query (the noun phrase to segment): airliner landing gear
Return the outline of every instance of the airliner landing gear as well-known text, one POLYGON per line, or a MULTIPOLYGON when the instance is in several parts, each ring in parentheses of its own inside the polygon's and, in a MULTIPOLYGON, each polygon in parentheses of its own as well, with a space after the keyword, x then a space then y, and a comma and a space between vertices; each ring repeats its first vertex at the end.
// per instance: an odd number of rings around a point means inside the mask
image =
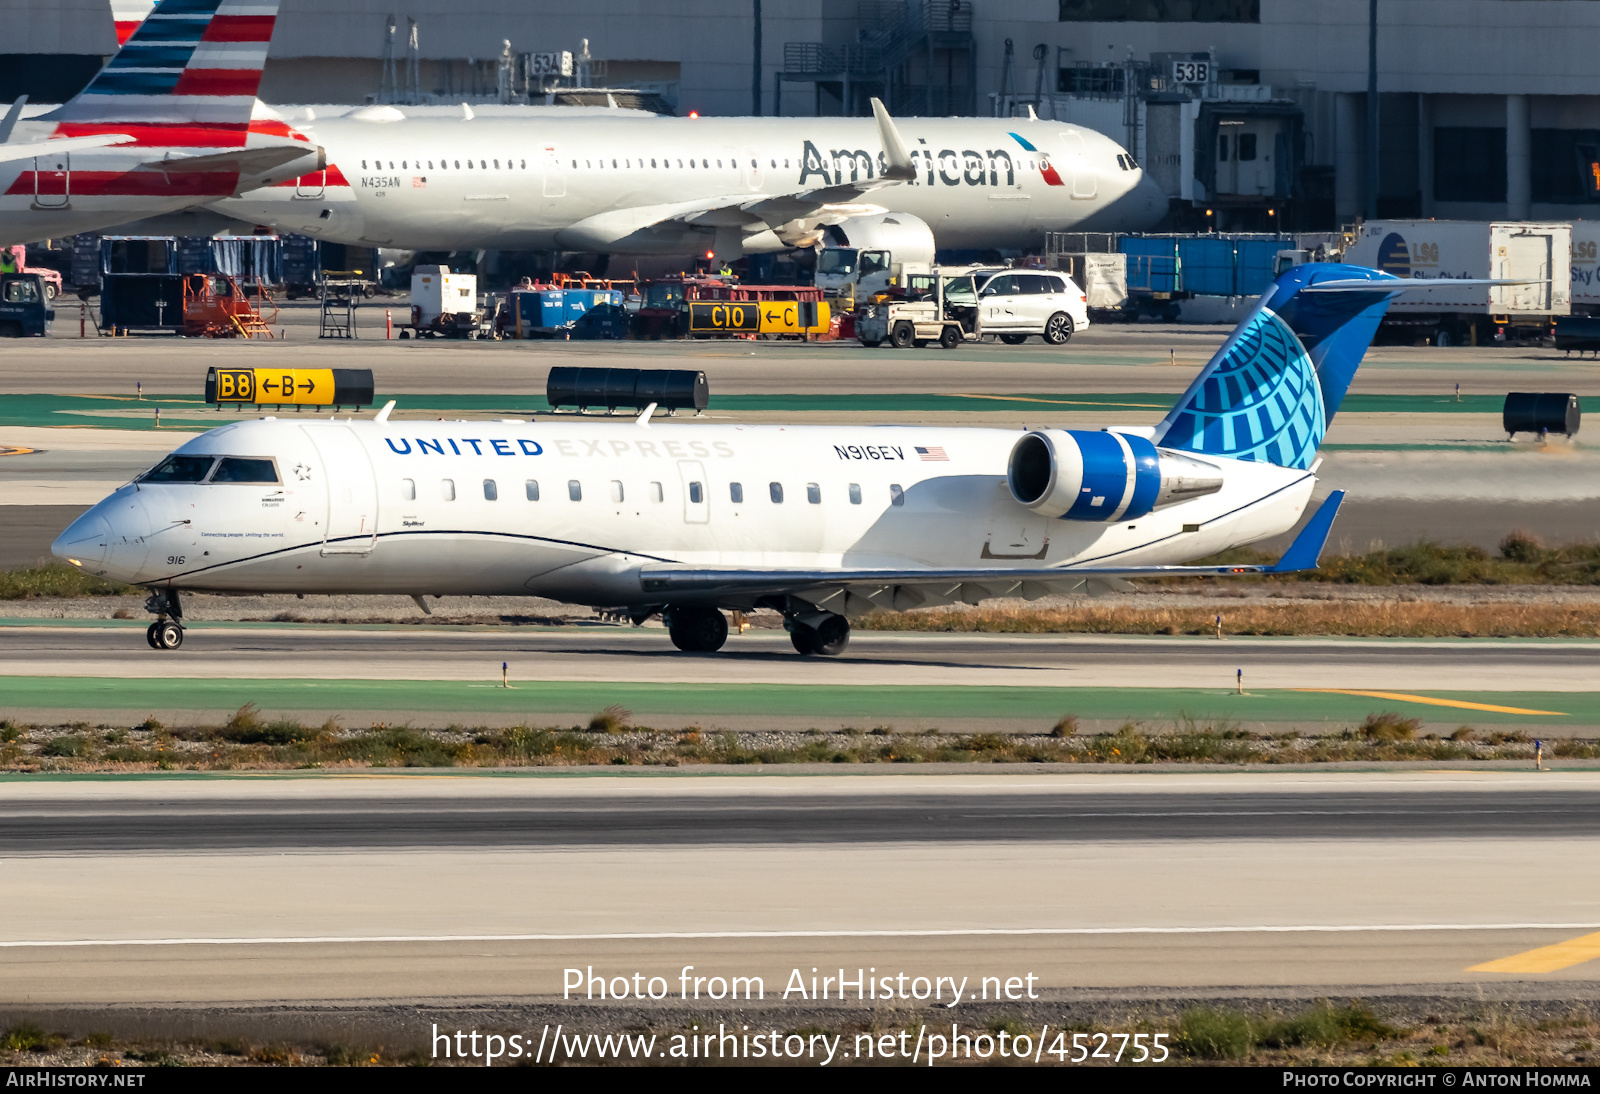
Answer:
POLYGON ((665 613, 670 639, 679 650, 687 652, 715 652, 724 645, 728 632, 728 623, 723 613, 715 608, 703 606, 670 607, 665 613))
POLYGON ((147 642, 154 650, 175 650, 183 644, 184 630, 181 624, 182 612, 181 604, 177 590, 156 591, 147 599, 145 607, 147 611, 156 614, 158 619, 147 628, 147 642))
POLYGON ((789 624, 793 647, 802 655, 819 654, 826 656, 838 656, 848 647, 850 632, 849 621, 842 616, 832 615, 815 628, 792 619, 789 624))

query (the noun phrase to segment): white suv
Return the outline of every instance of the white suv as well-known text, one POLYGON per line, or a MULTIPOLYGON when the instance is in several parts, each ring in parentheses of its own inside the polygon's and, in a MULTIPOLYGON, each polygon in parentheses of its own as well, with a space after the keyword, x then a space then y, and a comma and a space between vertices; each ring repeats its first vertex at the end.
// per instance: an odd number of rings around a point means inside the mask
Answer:
POLYGON ((1068 275, 1054 271, 1009 270, 997 273, 981 283, 979 291, 979 327, 984 334, 994 334, 1007 344, 1021 344, 1029 335, 1040 335, 1047 344, 1058 345, 1066 343, 1075 331, 1086 328, 1089 324, 1086 296, 1068 275))

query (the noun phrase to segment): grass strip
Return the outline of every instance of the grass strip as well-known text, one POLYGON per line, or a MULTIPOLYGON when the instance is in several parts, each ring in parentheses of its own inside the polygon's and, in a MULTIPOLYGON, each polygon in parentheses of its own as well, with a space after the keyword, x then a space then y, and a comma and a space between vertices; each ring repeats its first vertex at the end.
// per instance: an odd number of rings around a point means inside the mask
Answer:
MULTIPOLYGON (((1535 745, 1525 730, 1482 731, 1463 725, 1447 736, 1421 733, 1421 721, 1390 711, 1371 712, 1358 724, 1333 734, 1304 738, 1297 732, 1258 734, 1224 721, 1202 722, 1186 716, 1158 728, 1130 721, 1113 733, 1084 733, 1071 713, 1041 732, 944 734, 937 730, 898 732, 887 724, 829 732, 708 731, 698 726, 663 732, 638 723, 633 712, 615 703, 572 726, 522 724, 509 728, 455 726, 433 731, 376 723, 367 729, 345 729, 335 717, 311 727, 292 717, 264 715, 254 703, 246 703, 224 721, 170 727, 151 715, 135 725, 72 723, 60 726, 0 722, 0 770, 14 772, 262 771, 319 768, 474 768, 912 763, 1185 764, 1296 764, 1362 761, 1533 761, 1535 745)), ((1566 738, 1551 743, 1544 756, 1570 760, 1600 758, 1600 740, 1566 738)))
MULTIPOLYGON (((1249 690, 1241 695, 1230 689, 868 685, 825 687, 779 684, 622 683, 579 681, 523 681, 506 690, 495 680, 333 680, 15 676, 4 678, 5 710, 230 710, 252 702, 274 711, 393 711, 397 723, 414 711, 442 712, 468 720, 474 714, 509 715, 537 720, 546 715, 599 709, 616 704, 651 715, 694 718, 786 716, 815 719, 820 723, 859 721, 892 723, 896 719, 1008 719, 1052 724, 1066 712, 1099 720, 1187 720, 1357 724, 1376 706, 1392 707, 1420 717, 1439 718, 1441 709, 1427 704, 1376 700, 1363 696, 1279 689, 1249 690)), ((1473 721, 1502 724, 1600 725, 1600 692, 1417 692, 1418 697, 1460 700, 1488 705, 1563 712, 1558 718, 1474 710, 1473 721)))

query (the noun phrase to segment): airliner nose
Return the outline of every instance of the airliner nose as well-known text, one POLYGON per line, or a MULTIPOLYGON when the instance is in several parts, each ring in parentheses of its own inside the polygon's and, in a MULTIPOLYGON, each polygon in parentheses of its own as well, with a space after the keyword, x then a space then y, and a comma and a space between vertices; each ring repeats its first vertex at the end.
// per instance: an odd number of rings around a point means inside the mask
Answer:
POLYGON ((1148 174, 1142 173, 1139 182, 1129 196, 1130 214, 1141 221, 1139 230, 1154 229, 1169 211, 1168 197, 1163 189, 1150 178, 1148 174))
POLYGON ((96 565, 104 562, 108 551, 111 533, 110 525, 101 513, 101 507, 97 505, 72 523, 52 542, 51 553, 57 557, 81 565, 96 565))

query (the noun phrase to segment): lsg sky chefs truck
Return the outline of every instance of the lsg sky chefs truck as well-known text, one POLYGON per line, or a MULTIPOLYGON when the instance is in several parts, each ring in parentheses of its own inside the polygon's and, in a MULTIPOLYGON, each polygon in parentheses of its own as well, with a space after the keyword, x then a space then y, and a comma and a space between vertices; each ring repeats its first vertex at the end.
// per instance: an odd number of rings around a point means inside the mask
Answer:
POLYGON ((1489 341, 1502 329, 1507 340, 1541 340, 1549 333, 1553 317, 1572 313, 1572 225, 1565 223, 1419 220, 1365 222, 1343 256, 1343 261, 1411 278, 1526 279, 1524 284, 1431 289, 1408 294, 1390 304, 1383 326, 1400 334, 1409 331, 1437 346, 1474 345, 1489 341))

